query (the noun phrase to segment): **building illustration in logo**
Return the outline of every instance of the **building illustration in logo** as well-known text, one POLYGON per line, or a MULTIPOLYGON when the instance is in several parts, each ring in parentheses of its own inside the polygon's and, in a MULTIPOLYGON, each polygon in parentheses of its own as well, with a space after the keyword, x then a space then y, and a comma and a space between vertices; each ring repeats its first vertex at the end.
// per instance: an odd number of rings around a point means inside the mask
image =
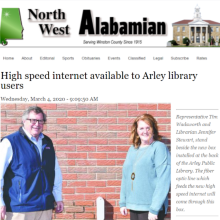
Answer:
POLYGON ((12 39, 23 39, 22 33, 23 29, 21 21, 20 13, 19 8, 2 8, 0 20, 0 44, 5 45, 7 45, 7 41, 5 40, 12 39))
POLYGON ((200 9, 201 8, 197 5, 195 8, 193 20, 183 20, 176 22, 172 24, 173 28, 173 40, 174 40, 179 44, 183 44, 183 40, 185 37, 189 38, 190 42, 190 44, 196 46, 201 44, 206 45, 208 45, 211 41, 215 42, 219 42, 220 36, 220 23, 210 20, 202 20, 200 9))

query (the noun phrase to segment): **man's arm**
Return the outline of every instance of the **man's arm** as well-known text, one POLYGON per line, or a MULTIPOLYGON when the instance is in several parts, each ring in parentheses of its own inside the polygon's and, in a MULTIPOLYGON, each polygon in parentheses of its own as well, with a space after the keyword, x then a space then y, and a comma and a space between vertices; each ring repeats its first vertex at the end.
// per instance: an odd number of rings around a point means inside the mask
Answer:
POLYGON ((63 206, 62 197, 62 175, 57 158, 56 156, 55 161, 55 177, 54 182, 53 193, 55 200, 57 204, 56 208, 56 212, 62 212, 63 210, 64 204, 63 206))
POLYGON ((4 175, 6 170, 12 159, 13 153, 11 144, 9 140, 5 138, 0 144, 0 150, 1 154, 0 155, 0 208, 1 206, 0 213, 1 219, 4 219, 6 211, 5 202, 4 204, 3 197, 3 193, 4 179, 4 175))

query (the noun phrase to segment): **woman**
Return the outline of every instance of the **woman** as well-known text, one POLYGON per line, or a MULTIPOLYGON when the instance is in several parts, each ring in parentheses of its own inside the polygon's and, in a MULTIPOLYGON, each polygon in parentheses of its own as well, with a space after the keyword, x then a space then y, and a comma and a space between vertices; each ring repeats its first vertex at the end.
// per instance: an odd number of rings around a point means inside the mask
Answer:
POLYGON ((136 119, 133 124, 130 138, 133 145, 129 149, 126 159, 123 166, 123 174, 121 188, 120 200, 119 204, 121 208, 120 209, 122 215, 127 215, 127 209, 130 209, 130 220, 154 220, 156 219, 163 220, 167 212, 168 204, 168 194, 170 186, 171 177, 170 176, 170 154, 165 144, 159 141, 161 137, 158 132, 157 122, 154 117, 149 114, 144 114, 136 119))

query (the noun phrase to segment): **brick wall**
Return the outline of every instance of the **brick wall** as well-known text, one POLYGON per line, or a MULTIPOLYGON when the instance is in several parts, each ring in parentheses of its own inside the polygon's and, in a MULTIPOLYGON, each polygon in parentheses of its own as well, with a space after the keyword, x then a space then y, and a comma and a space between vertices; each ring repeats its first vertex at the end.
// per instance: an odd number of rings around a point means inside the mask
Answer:
MULTIPOLYGON (((129 145, 129 135, 131 126, 135 118, 144 113, 152 114, 158 120, 160 134, 164 136, 163 141, 170 149, 171 120, 170 116, 171 104, 149 103, 139 103, 135 104, 130 104, 37 104, 46 112, 48 119, 44 127, 44 133, 50 137, 53 141, 63 176, 63 198, 65 206, 65 211, 61 214, 54 214, 54 219, 96 219, 96 206, 95 201, 98 196, 102 196, 105 200, 105 219, 126 219, 120 214, 119 207, 119 199, 122 171, 122 167, 129 145)), ((31 105, 21 104, 1 104, 1 135, 2 137, 16 131, 21 125, 21 116, 24 110, 31 105)), ((169 211, 166 219, 170 219, 170 206, 169 211)))

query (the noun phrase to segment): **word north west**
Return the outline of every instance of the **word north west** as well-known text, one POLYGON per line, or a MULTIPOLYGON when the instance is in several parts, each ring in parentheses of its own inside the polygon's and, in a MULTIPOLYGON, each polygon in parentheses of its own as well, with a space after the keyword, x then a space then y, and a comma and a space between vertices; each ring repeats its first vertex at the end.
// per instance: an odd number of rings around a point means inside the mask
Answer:
MULTIPOLYGON (((66 19, 66 17, 65 13, 60 10, 62 9, 55 10, 52 12, 39 12, 39 10, 38 9, 32 10, 33 9, 28 9, 29 13, 29 18, 27 19, 31 20, 33 19, 38 21, 41 20, 47 20, 51 22, 51 21, 64 20, 66 19)), ((46 34, 51 35, 51 34, 56 35, 68 35, 70 34, 69 29, 71 28, 67 25, 64 27, 56 27, 52 24, 39 24, 40 28, 42 34, 46 34)))

